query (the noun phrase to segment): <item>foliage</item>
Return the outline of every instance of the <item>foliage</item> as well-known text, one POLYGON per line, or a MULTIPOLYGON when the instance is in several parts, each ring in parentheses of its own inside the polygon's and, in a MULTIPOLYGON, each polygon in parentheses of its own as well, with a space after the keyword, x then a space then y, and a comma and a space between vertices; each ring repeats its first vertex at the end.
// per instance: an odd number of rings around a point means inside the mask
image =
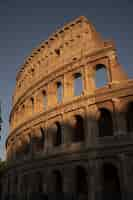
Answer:
POLYGON ((0 175, 3 171, 4 173, 4 171, 7 167, 7 161, 4 161, 0 160, 0 175))

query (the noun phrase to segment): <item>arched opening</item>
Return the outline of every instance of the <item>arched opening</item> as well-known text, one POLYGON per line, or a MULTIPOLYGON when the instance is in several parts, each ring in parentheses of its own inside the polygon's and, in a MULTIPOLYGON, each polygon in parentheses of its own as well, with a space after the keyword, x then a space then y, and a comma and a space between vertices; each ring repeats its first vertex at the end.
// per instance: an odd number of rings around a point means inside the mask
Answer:
POLYGON ((45 145, 45 132, 44 128, 41 127, 40 129, 41 133, 40 144, 40 148, 42 151, 45 145))
POLYGON ((74 75, 74 95, 76 96, 80 96, 82 94, 83 88, 82 77, 81 73, 77 73, 75 74, 74 75))
POLYGON ((35 153, 38 152, 42 152, 44 148, 45 138, 45 132, 43 128, 42 127, 38 130, 38 134, 33 136, 32 141, 32 145, 35 152, 35 153))
POLYGON ((28 194, 29 182, 29 178, 27 174, 26 174, 22 176, 21 189, 23 199, 27 199, 28 198, 28 194))
POLYGON ((63 183, 62 176, 60 172, 61 171, 56 170, 54 172, 53 170, 52 178, 53 188, 53 192, 58 193, 62 193, 63 191, 63 183))
POLYGON ((127 129, 128 132, 132 132, 133 130, 133 102, 129 103, 126 115, 127 129))
POLYGON ((31 101, 31 111, 33 115, 34 112, 34 98, 32 96, 31 101))
POLYGON ((56 122, 55 124, 55 128, 53 138, 54 136, 53 140, 54 138, 53 142, 53 145, 56 146, 58 146, 62 144, 62 131, 61 126, 59 122, 56 122))
POLYGON ((57 82, 57 101, 58 103, 62 102, 63 93, 63 89, 62 84, 61 82, 57 82))
POLYGON ((37 192, 42 193, 43 191, 43 174, 41 172, 37 172, 36 175, 36 182, 37 192))
POLYGON ((106 110, 108 109, 103 108, 101 109, 100 110, 100 116, 98 122, 99 133, 99 137, 110 136, 114 135, 113 134, 113 124, 112 117, 110 111, 106 110))
POLYGON ((43 106, 44 110, 46 110, 47 104, 47 96, 46 91, 43 91, 43 106))
POLYGON ((83 119, 80 115, 76 115, 74 119, 75 119, 74 122, 73 129, 72 142, 80 142, 85 140, 84 124, 84 120, 83 119))
POLYGON ((78 196, 81 195, 85 198, 82 199, 87 200, 88 198, 88 178, 87 173, 85 169, 86 168, 84 168, 80 166, 76 167, 76 176, 75 183, 76 185, 75 190, 77 195, 78 193, 78 196))
POLYGON ((97 64, 96 67, 95 82, 96 80, 96 88, 99 88, 107 84, 108 80, 107 75, 107 69, 105 65, 103 64, 97 64))
POLYGON ((41 127, 39 131, 39 133, 38 137, 35 137, 34 139, 35 145, 34 143, 36 151, 38 152, 42 152, 44 148, 45 136, 45 132, 43 128, 41 127))
POLYGON ((22 108, 22 117, 25 117, 25 105, 23 103, 22 108))
POLYGON ((116 167, 110 163, 105 163, 102 168, 102 175, 101 173, 102 181, 102 196, 103 198, 101 199, 106 200, 108 199, 113 200, 121 200, 121 199, 120 182, 118 174, 118 171, 116 167))

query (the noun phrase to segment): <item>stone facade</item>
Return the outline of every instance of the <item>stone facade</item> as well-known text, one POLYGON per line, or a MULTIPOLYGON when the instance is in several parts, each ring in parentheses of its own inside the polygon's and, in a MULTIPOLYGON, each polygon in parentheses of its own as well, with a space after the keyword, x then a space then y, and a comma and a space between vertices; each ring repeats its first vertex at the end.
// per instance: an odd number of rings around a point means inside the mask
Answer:
POLYGON ((101 199, 107 199, 106 193, 117 192, 117 199, 127 199, 128 192, 133 192, 132 186, 133 182, 133 99, 133 80, 129 80, 118 61, 115 46, 113 41, 104 41, 91 23, 84 17, 79 17, 50 36, 48 40, 41 43, 37 49, 34 49, 21 68, 16 79, 16 87, 13 95, 12 104, 12 110, 10 116, 10 132, 6 142, 7 160, 11 164, 3 175, 2 184, 2 199, 5 199, 6 194, 12 194, 16 192, 25 195, 25 200, 34 192, 75 194, 80 198, 95 200, 97 196, 101 199), (96 84, 96 75, 100 69, 104 69, 106 73, 107 83, 98 88, 96 84), (82 84, 81 93, 75 96, 75 89, 74 85, 76 80, 80 80, 79 84, 82 84))

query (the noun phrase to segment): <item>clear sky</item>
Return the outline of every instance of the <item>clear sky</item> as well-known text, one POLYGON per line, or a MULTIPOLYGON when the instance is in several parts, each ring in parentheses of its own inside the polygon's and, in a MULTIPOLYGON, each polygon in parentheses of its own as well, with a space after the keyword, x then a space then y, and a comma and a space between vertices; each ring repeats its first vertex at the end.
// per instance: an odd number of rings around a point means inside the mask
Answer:
POLYGON ((11 98, 13 89, 15 85, 15 80, 16 74, 20 67, 23 63, 26 56, 30 54, 31 50, 38 45, 41 40, 45 40, 53 32, 59 27, 77 17, 83 15, 87 17, 95 26, 97 31, 106 39, 114 39, 117 47, 118 52, 119 60, 125 70, 128 74, 130 78, 133 77, 133 69, 132 71, 133 63, 133 1, 131 0, 70 0, 4 0, 0 0, 0 100, 2 101, 2 105, 3 125, 1 134, 2 136, 0 143, 0 156, 4 159, 4 147, 5 139, 8 134, 8 121, 9 113, 11 109, 11 98))

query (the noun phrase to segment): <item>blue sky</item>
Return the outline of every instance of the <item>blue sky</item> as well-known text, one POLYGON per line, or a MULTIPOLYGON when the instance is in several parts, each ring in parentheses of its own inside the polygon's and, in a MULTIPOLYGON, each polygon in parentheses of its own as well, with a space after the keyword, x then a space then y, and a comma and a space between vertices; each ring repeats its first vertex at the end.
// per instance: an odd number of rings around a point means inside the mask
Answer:
POLYGON ((114 0, 110 1, 104 0, 95 0, 91 1, 87 0, 66 0, 68 1, 60 0, 22 0, 0 0, 0 87, 0 99, 2 103, 3 125, 2 131, 1 133, 2 137, 0 143, 0 155, 3 159, 5 150, 4 147, 5 140, 8 134, 8 121, 9 113, 11 109, 11 98, 13 89, 15 85, 15 80, 16 74, 20 67, 23 63, 26 56, 30 54, 32 48, 37 47, 41 40, 45 40, 53 32, 59 27, 77 17, 83 15, 87 17, 95 26, 97 31, 106 39, 114 39, 117 47, 118 52, 119 60, 125 70, 128 74, 130 78, 133 77, 133 72, 132 68, 133 60, 133 11, 133 0, 114 0))

